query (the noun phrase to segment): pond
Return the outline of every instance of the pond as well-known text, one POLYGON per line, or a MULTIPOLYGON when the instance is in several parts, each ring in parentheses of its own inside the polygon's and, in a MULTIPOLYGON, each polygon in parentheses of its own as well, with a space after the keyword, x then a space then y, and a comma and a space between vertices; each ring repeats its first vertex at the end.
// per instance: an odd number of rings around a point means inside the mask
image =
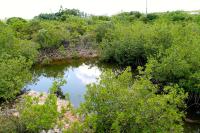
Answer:
POLYGON ((84 95, 86 91, 86 86, 89 84, 97 82, 99 77, 104 69, 108 69, 108 65, 99 64, 97 61, 93 60, 89 61, 81 60, 69 60, 71 61, 55 62, 53 64, 45 66, 35 66, 32 70, 34 77, 34 78, 33 82, 26 86, 26 89, 35 91, 40 92, 49 92, 49 88, 52 86, 53 82, 57 79, 59 75, 62 75, 67 82, 64 86, 61 87, 63 94, 69 93, 71 102, 72 103, 74 107, 79 107, 80 103, 84 101, 84 95))
MULTIPOLYGON (((26 89, 28 89, 39 92, 49 92, 49 88, 53 85, 54 80, 58 79, 58 75, 63 75, 65 80, 68 82, 65 85, 61 87, 62 91, 65 95, 67 92, 70 96, 70 99, 73 106, 77 108, 80 104, 82 102, 84 102, 84 95, 86 92, 87 88, 87 84, 95 83, 98 82, 98 79, 102 72, 106 69, 112 69, 116 70, 116 66, 112 65, 105 64, 101 64, 94 60, 86 61, 88 60, 71 60, 67 61, 63 61, 55 62, 50 65, 44 66, 35 66, 32 70, 34 77, 34 78, 33 82, 26 86, 26 89)), ((184 123, 185 133, 199 133, 200 131, 200 124, 198 124, 184 123)), ((198 115, 199 119, 200 119, 200 113, 195 115, 196 119, 198 115)), ((189 112, 187 113, 194 114, 194 112, 193 112, 189 112)), ((193 116, 190 118, 195 118, 193 116)))

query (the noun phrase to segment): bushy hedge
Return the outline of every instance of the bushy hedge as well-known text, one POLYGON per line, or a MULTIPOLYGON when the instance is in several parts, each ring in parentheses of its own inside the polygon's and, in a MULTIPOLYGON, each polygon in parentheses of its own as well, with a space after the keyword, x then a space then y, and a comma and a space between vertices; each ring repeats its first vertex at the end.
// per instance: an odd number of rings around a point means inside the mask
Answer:
POLYGON ((77 126, 72 127, 75 132, 79 130, 82 132, 95 132, 99 133, 104 132, 115 132, 119 133, 121 132, 130 133, 128 132, 134 133, 143 132, 141 133, 152 132, 182 132, 183 130, 182 123, 183 125, 182 118, 184 117, 184 113, 180 109, 185 107, 184 102, 185 97, 188 95, 184 93, 183 89, 179 88, 177 85, 173 86, 165 86, 164 91, 160 94, 155 94, 159 89, 159 87, 150 81, 151 77, 148 73, 152 70, 148 68, 141 76, 134 80, 132 79, 132 75, 129 68, 119 76, 117 77, 110 71, 105 72, 101 77, 101 81, 99 83, 88 86, 88 90, 85 97, 86 101, 82 106, 81 109, 84 121, 77 126))

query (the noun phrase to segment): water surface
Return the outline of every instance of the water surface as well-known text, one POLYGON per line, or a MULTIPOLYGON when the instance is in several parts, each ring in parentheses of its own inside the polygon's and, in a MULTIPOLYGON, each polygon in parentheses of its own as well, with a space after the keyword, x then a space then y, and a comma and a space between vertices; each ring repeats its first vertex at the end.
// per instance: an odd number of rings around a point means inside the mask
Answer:
POLYGON ((86 61, 71 61, 73 62, 68 62, 56 63, 46 66, 37 66, 33 68, 34 81, 26 87, 28 89, 39 92, 49 92, 49 88, 51 87, 53 83, 58 77, 58 75, 63 75, 65 80, 68 82, 65 85, 61 87, 64 94, 69 93, 72 104, 76 107, 78 107, 80 103, 84 101, 84 95, 86 92, 86 87, 88 84, 95 83, 99 80, 98 79, 102 72, 106 67, 103 65, 99 65, 97 62, 93 61, 88 62, 86 61))

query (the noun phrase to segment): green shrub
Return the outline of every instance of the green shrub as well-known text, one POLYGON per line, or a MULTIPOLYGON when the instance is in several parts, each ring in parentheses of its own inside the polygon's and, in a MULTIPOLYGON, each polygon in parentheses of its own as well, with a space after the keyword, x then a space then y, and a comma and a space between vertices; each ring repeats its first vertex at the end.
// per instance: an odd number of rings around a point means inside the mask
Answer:
POLYGON ((97 26, 95 30, 96 36, 96 42, 98 43, 102 42, 103 38, 105 37, 107 32, 113 28, 113 24, 109 22, 105 22, 107 23, 102 23, 97 26))
MULTIPOLYGON (((8 26, 2 23, 0 23, 0 74, 0 99, 6 100, 10 99, 15 98, 16 95, 20 93, 21 89, 31 80, 31 74, 29 70, 34 62, 36 61, 36 58, 38 53, 37 48, 38 50, 38 46, 37 44, 30 41, 21 40, 16 38, 13 33, 14 33, 8 26)), ((7 22, 11 23, 10 20, 7 22)))
POLYGON ((63 45, 61 46, 60 46, 58 50, 59 52, 62 56, 66 56, 67 55, 66 51, 67 52, 63 45))
POLYGON ((62 80, 56 81, 55 81, 50 89, 50 93, 45 100, 44 103, 40 103, 43 102, 39 100, 39 97, 36 97, 26 96, 23 103, 22 102, 18 108, 18 109, 20 112, 20 119, 26 127, 27 131, 34 132, 39 132, 43 130, 49 131, 47 130, 54 128, 57 122, 59 116, 59 112, 57 110, 57 98, 56 93, 58 89, 66 83, 66 81, 61 79, 62 80))
POLYGON ((39 102, 38 98, 36 98, 26 97, 25 102, 22 108, 22 111, 20 111, 20 118, 21 120, 25 125, 28 131, 34 132, 38 132, 44 130, 48 130, 54 127, 56 123, 58 115, 57 108, 57 99, 55 95, 49 95, 46 100, 44 104, 41 105, 37 102, 39 102))
POLYGON ((101 81, 97 84, 93 84, 88 86, 88 90, 85 97, 86 102, 82 105, 81 110, 84 116, 84 122, 81 127, 77 127, 78 130, 82 128, 82 132, 125 132, 129 133, 148 132, 183 132, 183 123, 182 118, 184 117, 184 113, 180 109, 185 106, 184 101, 187 95, 177 85, 173 86, 165 86, 164 91, 160 94, 155 94, 159 89, 157 85, 152 84, 150 80, 152 77, 148 74, 152 71, 148 68, 143 74, 143 76, 135 80, 132 79, 132 74, 128 68, 125 72, 117 77, 110 71, 108 71, 101 76, 101 81))
POLYGON ((200 71, 200 55, 198 51, 200 50, 200 30, 195 28, 199 27, 196 25, 190 24, 192 25, 187 24, 189 25, 184 28, 182 28, 182 32, 180 29, 180 34, 184 34, 182 35, 176 35, 176 39, 173 41, 173 45, 169 48, 166 51, 160 58, 152 61, 154 65, 153 74, 152 72, 154 79, 155 79, 159 82, 166 84, 176 83, 183 88, 188 91, 194 91, 199 92, 200 90, 199 86, 200 84, 199 75, 200 77, 199 69, 200 71))
POLYGON ((170 17, 172 21, 184 21, 187 17, 188 15, 182 11, 177 11, 169 13, 169 17, 170 17))
POLYGON ((73 59, 77 59, 80 58, 77 51, 73 50, 75 51, 72 51, 72 57, 73 59))
POLYGON ((0 124, 1 122, 0 127, 0 132, 3 133, 20 133, 25 132, 25 128, 23 124, 19 119, 19 118, 15 116, 9 115, 0 114, 0 124))
POLYGON ((13 29, 18 32, 22 31, 25 26, 26 26, 27 22, 25 19, 17 17, 13 17, 8 19, 7 19, 6 23, 12 27, 12 29, 13 29))
POLYGON ((46 48, 56 46, 54 45, 59 45, 60 41, 55 38, 54 39, 53 33, 49 32, 48 30, 42 29, 41 31, 40 29, 37 35, 37 40, 36 41, 40 44, 42 48, 46 48))
POLYGON ((3 23, 0 23, 0 54, 4 51, 10 49, 14 43, 15 39, 14 37, 14 33, 12 29, 7 26, 3 23))
POLYGON ((133 65, 138 66, 136 65, 141 65, 146 62, 147 58, 147 54, 145 52, 145 44, 149 41, 148 38, 148 28, 147 26, 142 24, 143 23, 137 23, 134 25, 116 25, 115 29, 109 32, 104 39, 101 45, 102 49, 101 54, 101 58, 105 61, 106 61, 116 62, 122 65, 133 65))
POLYGON ((13 59, 5 58, 0 58, 0 94, 0 98, 5 100, 15 98, 15 97, 26 84, 27 82, 31 80, 31 74, 29 70, 32 64, 31 62, 27 62, 25 58, 23 57, 19 58, 11 58, 13 59))
POLYGON ((39 44, 28 40, 20 40, 16 42, 17 43, 13 45, 13 48, 11 52, 12 52, 12 56, 16 57, 18 56, 22 56, 26 58, 28 60, 34 63, 38 60, 37 59, 39 53, 38 49, 40 48, 39 44))
POLYGON ((33 39, 32 40, 40 44, 42 49, 49 48, 59 48, 63 42, 64 41, 69 39, 69 34, 65 28, 66 27, 63 27, 62 23, 60 23, 56 21, 51 21, 51 23, 47 21, 47 22, 45 21, 43 22, 41 22, 42 29, 41 29, 33 35, 33 39))
POLYGON ((159 17, 160 16, 154 13, 149 13, 151 14, 147 14, 147 15, 140 18, 140 20, 141 20, 145 23, 152 22, 158 19, 159 17))
POLYGON ((46 56, 45 57, 42 61, 41 64, 46 65, 50 64, 52 61, 52 59, 46 56))

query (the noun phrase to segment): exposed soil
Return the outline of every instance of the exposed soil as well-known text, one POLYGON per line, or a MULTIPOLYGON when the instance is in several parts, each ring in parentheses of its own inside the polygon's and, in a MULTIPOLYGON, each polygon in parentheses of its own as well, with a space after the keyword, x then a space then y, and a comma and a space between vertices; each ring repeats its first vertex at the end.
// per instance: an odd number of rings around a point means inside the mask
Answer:
POLYGON ((99 55, 97 50, 92 49, 78 48, 66 48, 64 52, 65 53, 61 53, 58 49, 46 49, 40 50, 40 53, 38 59, 38 63, 42 63, 43 61, 49 59, 47 60, 54 61, 67 59, 84 58, 95 58, 99 56, 97 55, 99 55))

